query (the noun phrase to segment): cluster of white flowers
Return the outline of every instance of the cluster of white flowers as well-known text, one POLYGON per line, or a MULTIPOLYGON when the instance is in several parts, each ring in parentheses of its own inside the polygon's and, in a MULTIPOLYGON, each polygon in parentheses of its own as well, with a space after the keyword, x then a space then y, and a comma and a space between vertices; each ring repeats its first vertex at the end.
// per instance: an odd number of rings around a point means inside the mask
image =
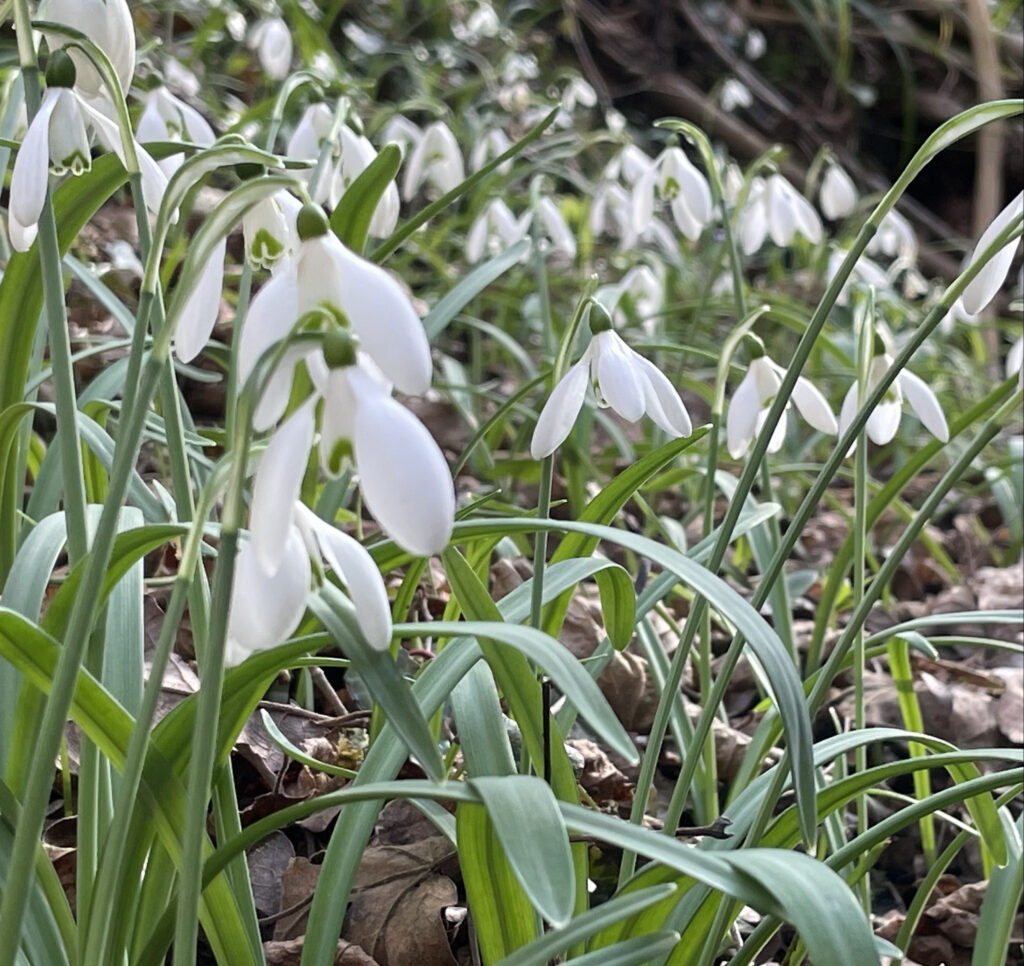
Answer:
MULTIPOLYGON (((111 93, 105 89, 102 77, 84 54, 74 48, 66 52, 60 46, 64 39, 57 33, 47 37, 51 50, 47 71, 47 89, 19 149, 11 177, 8 226, 11 243, 16 251, 27 251, 35 239, 48 185, 48 175, 81 174, 91 168, 89 130, 107 148, 128 164, 122 134, 116 122, 111 93)), ((122 89, 127 90, 135 71, 135 38, 130 13, 124 0, 43 0, 38 10, 38 18, 64 24, 85 34, 109 57, 122 89)), ((142 177, 142 188, 147 207, 157 210, 166 188, 166 177, 152 157, 136 143, 134 147, 142 177)))
POLYGON ((267 429, 279 422, 288 404, 296 364, 304 364, 315 392, 277 428, 257 467, 250 518, 251 539, 239 553, 246 580, 236 581, 229 624, 229 662, 279 643, 292 633, 301 618, 308 589, 309 555, 323 559, 346 585, 357 606, 357 619, 370 645, 383 648, 390 640, 390 615, 379 573, 362 546, 311 514, 299 501, 300 488, 316 432, 316 409, 320 407, 320 465, 325 474, 336 477, 349 462, 357 474, 364 503, 387 534, 404 549, 421 556, 440 552, 449 541, 454 521, 454 488, 445 458, 423 424, 391 395, 393 385, 409 395, 425 392, 431 380, 430 352, 424 329, 403 289, 386 271, 352 253, 330 232, 321 208, 308 204, 296 216, 297 240, 254 299, 241 333, 237 363, 239 387, 298 326, 315 319, 329 328, 322 345, 287 347, 266 379, 254 417, 255 429, 267 429), (305 582, 283 572, 301 557, 305 560, 305 582))

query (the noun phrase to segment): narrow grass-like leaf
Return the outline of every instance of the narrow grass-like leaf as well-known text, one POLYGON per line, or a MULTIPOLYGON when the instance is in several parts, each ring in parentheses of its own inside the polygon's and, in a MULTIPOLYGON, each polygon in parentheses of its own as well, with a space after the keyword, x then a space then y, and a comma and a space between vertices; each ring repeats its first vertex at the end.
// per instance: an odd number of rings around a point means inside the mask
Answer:
POLYGON ((280 749, 290 758, 306 766, 312 770, 347 778, 354 778, 358 773, 350 769, 320 761, 306 754, 292 743, 277 726, 273 719, 264 708, 260 712, 262 724, 273 742, 280 749))
POLYGON ((550 786, 536 776, 516 775, 483 777, 472 780, 471 785, 485 804, 506 857, 530 901, 543 918, 556 928, 565 927, 571 919, 575 903, 574 869, 565 826, 550 786))
POLYGON ((1006 962, 1015 918, 1020 910, 1024 885, 1024 854, 1022 850, 1021 819, 1015 822, 1005 807, 998 810, 1008 848, 1009 862, 992 870, 982 903, 970 966, 1001 966, 1006 962))
POLYGON ((334 233, 349 249, 361 255, 364 249, 373 215, 381 198, 389 185, 393 182, 402 162, 402 153, 397 144, 389 143, 382 148, 375 159, 358 175, 346 189, 330 218, 330 226, 334 233))
POLYGON ((433 308, 423 320, 428 338, 433 341, 466 305, 489 285, 522 259, 530 247, 530 242, 522 240, 475 268, 462 278, 433 308))
POLYGON ((481 661, 471 669, 452 691, 451 702, 457 728, 459 742, 469 775, 475 777, 490 775, 514 775, 516 767, 493 675, 488 665, 481 661))
POLYGON ((541 937, 502 960, 498 966, 545 966, 570 946, 586 941, 598 932, 621 920, 673 895, 677 890, 675 884, 669 883, 618 895, 599 905, 577 916, 563 928, 549 930, 541 937))
POLYGON ((606 632, 615 650, 624 650, 632 639, 636 617, 636 599, 632 582, 625 570, 620 567, 611 567, 596 571, 595 576, 599 590, 601 602, 601 612, 606 632))
POLYGON ((530 901, 509 862, 488 811, 482 804, 462 803, 458 808, 456 822, 460 865, 483 962, 487 966, 536 939, 539 934, 539 924, 530 901))
POLYGON ((572 959, 574 966, 636 966, 640 964, 659 963, 678 943, 680 937, 678 932, 663 931, 635 937, 572 959))

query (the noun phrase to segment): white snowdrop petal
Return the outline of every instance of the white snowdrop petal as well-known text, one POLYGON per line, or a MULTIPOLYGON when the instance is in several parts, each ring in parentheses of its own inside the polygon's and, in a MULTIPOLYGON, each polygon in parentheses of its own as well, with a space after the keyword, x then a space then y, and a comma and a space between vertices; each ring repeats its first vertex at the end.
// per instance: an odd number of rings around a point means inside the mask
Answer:
POLYGON ((942 442, 947 442, 949 438, 948 426, 942 409, 935 394, 925 381, 905 368, 898 377, 899 385, 907 401, 929 431, 942 442))
POLYGON ((240 391, 263 353, 271 346, 288 335, 297 320, 296 302, 297 298, 297 282, 293 264, 289 262, 262 287, 253 300, 244 322, 239 341, 237 364, 237 385, 240 391))
POLYGON ((25 251, 31 245, 46 195, 49 167, 49 125, 59 97, 60 88, 51 88, 45 94, 39 109, 27 131, 16 157, 11 178, 9 212, 12 224, 11 239, 16 250, 25 251), (16 236, 14 221, 24 231, 16 236))
POLYGON ((631 194, 632 228, 638 233, 643 232, 650 224, 653 218, 653 204, 657 169, 650 165, 642 174, 632 189, 631 194))
POLYGON ((760 249, 767 235, 768 227, 767 209, 762 200, 749 201, 741 214, 738 226, 741 247, 745 255, 752 255, 760 249))
POLYGON ((835 417, 827 401, 821 392, 807 379, 800 376, 794 388, 791 398, 797 409, 806 422, 815 429, 823 433, 835 435, 837 431, 837 425, 835 417))
POLYGON ((306 358, 310 352, 308 347, 292 345, 285 350, 282 358, 267 378, 253 414, 253 428, 258 432, 262 432, 277 424, 285 412, 290 398, 296 364, 306 358))
MULTIPOLYGON (((135 68, 135 34, 130 11, 126 0, 41 0, 36 19, 64 24, 82 32, 108 55, 124 93, 128 91, 135 68)), ((101 76, 84 53, 72 47, 68 51, 76 67, 75 89, 90 97, 105 93, 105 86, 101 76)), ((57 34, 46 34, 51 51, 67 43, 67 37, 57 34)))
POLYGON ((740 459, 746 452, 755 435, 761 405, 755 381, 749 370, 731 397, 726 416, 727 447, 732 459, 740 459))
POLYGON ((320 554, 346 587, 355 606, 356 620, 368 643, 377 650, 387 650, 391 640, 392 624, 390 605, 383 579, 373 559, 364 547, 351 537, 322 520, 300 503, 296 505, 296 514, 314 534, 320 554))
POLYGON ((257 560, 266 573, 276 572, 292 523, 292 507, 297 502, 313 439, 314 427, 313 402, 307 402, 298 409, 277 429, 262 456, 254 478, 250 515, 250 529, 253 548, 257 560))
POLYGON ((349 376, 352 371, 351 367, 328 370, 326 381, 322 389, 324 400, 321 421, 320 444, 320 461, 323 472, 330 478, 337 478, 343 470, 344 465, 336 460, 335 452, 339 441, 351 441, 354 436, 354 425, 355 413, 359 402, 351 386, 349 376))
POLYGON ((580 361, 573 365, 554 388, 538 418, 531 442, 532 459, 539 460, 551 454, 568 436, 582 408, 589 376, 589 356, 585 355, 580 361))
POLYGON ((635 422, 641 418, 645 410, 644 395, 640 377, 633 360, 634 354, 614 331, 608 330, 598 334, 594 340, 596 344, 596 361, 594 366, 601 399, 628 422, 635 422))
POLYGON ((869 417, 866 426, 866 432, 869 438, 878 445, 888 444, 895 436, 898 429, 902 413, 902 401, 885 398, 878 404, 869 417))
POLYGON ((851 214, 855 208, 857 200, 856 188, 851 178, 842 168, 835 164, 829 164, 821 183, 820 194, 820 200, 822 211, 829 220, 837 220, 851 214))
MULTIPOLYGON (((787 428, 787 414, 784 409, 772 435, 767 448, 767 453, 776 453, 781 449, 784 442, 787 428)), ((768 416, 769 408, 765 406, 759 414, 759 430, 762 428, 768 416)))
POLYGON ((790 186, 778 175, 774 175, 769 179, 767 188, 768 230, 773 242, 780 247, 789 246, 796 229, 796 216, 790 193, 790 186))
POLYGON ((677 391, 668 378, 648 359, 636 354, 633 360, 635 365, 643 375, 642 382, 647 413, 657 425, 670 435, 677 437, 686 437, 692 434, 692 424, 688 413, 677 391))
POLYGON ((431 435, 416 417, 397 402, 377 389, 375 396, 366 390, 373 383, 366 377, 353 382, 360 402, 355 417, 354 443, 355 457, 364 501, 385 532, 409 552, 423 556, 439 553, 448 544, 454 521, 454 489, 447 462, 431 435))
POLYGON ((185 363, 189 362, 201 352, 209 339, 218 318, 223 284, 224 262, 226 255, 226 239, 222 238, 215 246, 182 311, 175 336, 174 350, 179 360, 185 363))
POLYGON ((1006 375, 1008 377, 1016 373, 1022 372, 1022 364, 1024 364, 1024 337, 1016 341, 1011 348, 1008 353, 1006 361, 1006 375))
POLYGON ((383 269, 356 255, 338 242, 331 248, 342 273, 339 288, 339 307, 344 311, 360 340, 362 348, 401 392, 416 396, 426 391, 431 382, 432 368, 429 343, 422 323, 412 306, 409 298, 396 280, 383 269))
POLYGON ((291 525, 276 563, 276 570, 268 575, 259 563, 251 541, 243 544, 236 559, 228 625, 225 661, 228 666, 236 665, 253 653, 275 647, 285 642, 295 631, 304 613, 311 575, 309 556, 296 527, 291 525))
POLYGON ((703 223, 697 220, 691 212, 684 197, 681 193, 671 203, 670 208, 675 222, 680 231, 689 241, 698 241, 703 229, 703 223))
MULTIPOLYGON (((838 421, 838 434, 841 438, 851 425, 857 413, 858 391, 858 385, 856 380, 848 390, 844 397, 838 421)), ((851 454, 854 450, 856 445, 855 439, 849 449, 847 455, 851 454)))
MULTIPOLYGON (((989 304, 999 291, 1010 269, 1017 249, 1020 244, 1019 238, 1002 247, 965 288, 961 297, 961 302, 968 313, 977 314, 989 304)), ((1001 233, 1015 220, 1020 218, 1024 210, 1024 193, 1021 193, 999 213, 979 239, 972 256, 972 263, 992 242, 1001 233)))

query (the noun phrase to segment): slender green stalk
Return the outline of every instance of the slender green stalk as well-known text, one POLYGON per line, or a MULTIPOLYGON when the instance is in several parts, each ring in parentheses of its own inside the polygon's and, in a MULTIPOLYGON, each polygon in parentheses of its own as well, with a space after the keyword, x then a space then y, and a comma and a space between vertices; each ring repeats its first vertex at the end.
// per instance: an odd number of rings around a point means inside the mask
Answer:
MULTIPOLYGON (((57 419, 67 525, 69 558, 72 564, 83 558, 88 548, 86 525, 86 496, 77 418, 78 408, 63 287, 62 266, 51 195, 47 189, 38 224, 38 242, 51 363, 55 390, 57 419)), ((30 124, 40 107, 39 75, 27 0, 19 0, 13 5, 27 117, 30 124)))
MULTIPOLYGON (((854 567, 853 590, 854 600, 860 600, 864 597, 867 547, 866 511, 869 500, 866 433, 863 429, 858 433, 854 477, 854 567)), ((874 292, 872 288, 862 316, 858 342, 857 387, 858 410, 863 406, 874 342, 874 292)), ((865 679, 866 663, 864 630, 861 626, 855 635, 853 665, 854 689, 854 728, 861 731, 865 726, 865 679)), ((865 833, 868 825, 867 802, 866 795, 859 795, 856 804, 857 835, 865 833)), ((870 913, 870 884, 866 876, 856 880, 855 885, 866 913, 870 913)), ((854 769, 860 773, 867 769, 867 749, 860 744, 855 750, 854 769)))

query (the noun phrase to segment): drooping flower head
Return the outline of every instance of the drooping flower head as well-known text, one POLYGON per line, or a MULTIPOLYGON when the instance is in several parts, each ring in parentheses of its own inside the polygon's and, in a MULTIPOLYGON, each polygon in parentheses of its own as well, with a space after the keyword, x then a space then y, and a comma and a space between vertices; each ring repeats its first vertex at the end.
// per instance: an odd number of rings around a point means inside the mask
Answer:
MULTIPOLYGON (((133 22, 126 0, 40 0, 37 19, 63 24, 84 34, 108 56, 121 85, 122 91, 126 94, 134 74, 136 48, 133 22)), ((73 47, 69 52, 77 70, 76 89, 87 98, 109 97, 101 76, 87 56, 73 47)), ((54 34, 46 36, 52 49, 66 42, 66 37, 54 34)))
POLYGON ((766 179, 754 178, 751 183, 747 202, 738 220, 738 238, 744 254, 750 255, 758 251, 769 236, 778 247, 788 247, 798 233, 814 244, 821 240, 822 228, 820 219, 812 205, 781 175, 775 174, 766 179))
MULTIPOLYGON (((298 242, 293 253, 285 257, 276 273, 254 298, 243 329, 239 349, 239 385, 245 380, 264 351, 287 336, 302 316, 324 314, 349 326, 360 340, 361 346, 388 379, 403 393, 418 394, 429 388, 432 368, 429 346, 422 323, 396 280, 381 268, 349 251, 331 231, 323 212, 317 205, 307 205, 297 215, 298 242)), ((284 411, 291 383, 291 367, 281 364, 265 391, 255 426, 263 429, 276 422, 284 411)))
MULTIPOLYGON (((770 408, 779 390, 785 370, 770 359, 764 352, 760 340, 750 336, 747 341, 755 355, 750 363, 746 374, 733 394, 729 404, 726 420, 727 444, 730 455, 739 460, 746 452, 756 435, 761 431, 770 408)), ((822 394, 809 380, 801 376, 794 387, 791 400, 803 418, 814 428, 832 436, 837 432, 837 424, 833 412, 822 394)), ((769 441, 768 452, 777 452, 783 444, 787 425, 785 409, 769 441)))
POLYGON ((852 179, 837 163, 829 162, 821 183, 819 198, 822 211, 828 219, 834 221, 845 217, 854 211, 857 201, 857 191, 852 179))
POLYGON ((692 423, 678 393, 664 374, 652 363, 627 346, 614 330, 604 309, 595 303, 591 326, 593 337, 579 361, 573 365, 554 388, 539 416, 531 442, 531 456, 538 460, 550 455, 567 438, 583 405, 588 385, 592 387, 600 405, 609 407, 629 422, 637 422, 645 413, 671 437, 684 437, 692 434, 692 423))
MULTIPOLYGON (((971 314, 977 314, 989 304, 998 292, 1008 273, 1021 242, 1019 238, 1011 241, 998 250, 994 256, 965 288, 960 299, 964 309, 971 314)), ((981 236, 972 254, 971 265, 997 237, 1024 214, 1024 193, 1020 193, 1000 212, 981 236)))
MULTIPOLYGON (((161 84, 147 95, 145 107, 137 125, 136 134, 139 141, 187 141, 202 146, 212 145, 216 139, 213 129, 197 110, 173 94, 161 84)), ((168 178, 175 173, 184 161, 184 154, 175 154, 162 159, 158 163, 168 178)))
POLYGON ((465 178, 463 159, 457 141, 449 128, 440 120, 430 125, 413 148, 406 163, 401 196, 408 200, 414 196, 422 184, 429 183, 439 194, 445 194, 459 185, 465 178))
POLYGON ((636 232, 642 232, 652 223, 655 199, 668 203, 678 228, 690 241, 696 241, 711 218, 712 204, 710 189, 706 179, 689 160, 680 147, 667 147, 637 181, 633 194, 633 224, 636 232))
MULTIPOLYGON (((900 372, 881 401, 871 413, 866 424, 866 434, 876 444, 885 445, 895 437, 901 419, 904 400, 908 402, 928 430, 943 443, 949 440, 949 431, 943 411, 933 390, 919 377, 904 368, 900 372)), ((868 367, 867 384, 861 389, 856 380, 846 394, 839 416, 839 436, 843 435, 851 424, 857 411, 859 399, 866 399, 892 366, 893 360, 879 337, 875 339, 874 353, 868 367)))
POLYGON ((284 20, 279 17, 270 17, 259 22, 253 30, 250 40, 250 46, 255 49, 262 68, 271 80, 282 80, 288 76, 291 66, 293 47, 291 32, 284 20))

